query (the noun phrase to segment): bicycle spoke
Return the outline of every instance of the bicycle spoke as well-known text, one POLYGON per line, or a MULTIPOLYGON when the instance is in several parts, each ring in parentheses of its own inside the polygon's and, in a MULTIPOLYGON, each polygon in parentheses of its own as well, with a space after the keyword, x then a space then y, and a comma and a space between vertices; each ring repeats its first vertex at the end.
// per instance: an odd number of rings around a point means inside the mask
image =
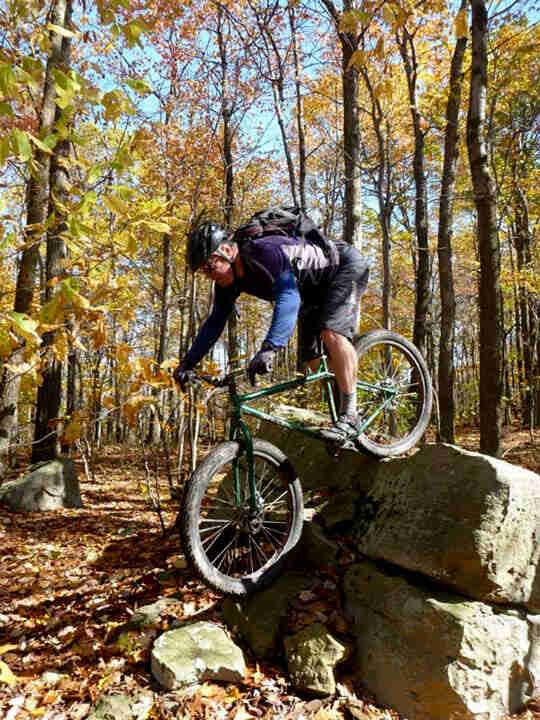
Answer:
POLYGON ((425 386, 416 360, 403 344, 382 341, 366 349, 359 358, 359 375, 362 379, 362 386, 357 389, 357 404, 359 415, 363 421, 369 420, 369 425, 364 428, 362 436, 372 443, 381 447, 405 442, 417 425, 419 417, 425 402, 425 386))
POLYGON ((244 453, 241 458, 233 460, 211 483, 201 501, 201 514, 199 520, 199 535, 203 549, 210 563, 220 572, 230 577, 242 578, 259 572, 262 568, 272 564, 286 546, 290 533, 292 521, 291 490, 284 481, 276 464, 261 456, 254 455, 253 473, 256 496, 252 500, 249 479, 249 466, 247 457, 244 453))

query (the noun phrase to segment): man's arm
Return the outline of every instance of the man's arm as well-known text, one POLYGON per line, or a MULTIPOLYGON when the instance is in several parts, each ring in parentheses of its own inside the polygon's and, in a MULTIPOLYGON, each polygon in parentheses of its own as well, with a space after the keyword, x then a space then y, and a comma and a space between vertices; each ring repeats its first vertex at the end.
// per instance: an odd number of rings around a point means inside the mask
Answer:
POLYGON ((273 290, 275 302, 271 325, 262 346, 263 349, 276 349, 285 346, 293 332, 297 319, 301 301, 296 278, 292 270, 285 270, 279 274, 274 283, 273 290))
POLYGON ((234 306, 234 302, 235 298, 230 294, 220 293, 218 288, 217 288, 211 313, 200 328, 198 333, 191 347, 182 361, 179 370, 182 372, 193 369, 208 352, 219 338, 224 329, 228 317, 234 306))

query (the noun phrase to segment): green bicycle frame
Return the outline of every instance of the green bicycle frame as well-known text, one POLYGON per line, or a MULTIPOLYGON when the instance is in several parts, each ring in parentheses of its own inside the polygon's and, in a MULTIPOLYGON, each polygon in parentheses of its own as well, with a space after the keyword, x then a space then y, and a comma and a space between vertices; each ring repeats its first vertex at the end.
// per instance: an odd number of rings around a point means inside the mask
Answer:
MULTIPOLYGON (((337 416, 331 382, 335 377, 328 367, 326 356, 322 355, 318 371, 301 375, 296 378, 256 391, 240 395, 236 392, 236 382, 232 382, 229 388, 229 392, 232 405, 229 439, 243 442, 248 464, 248 480, 250 491, 250 508, 255 513, 257 500, 253 461, 253 440, 251 432, 241 417, 244 413, 291 430, 295 430, 321 440, 320 432, 302 424, 272 415, 246 404, 252 401, 298 388, 316 382, 323 382, 326 391, 332 422, 336 422, 337 416)), ((390 406, 396 394, 395 388, 371 384, 357 379, 357 388, 378 392, 382 397, 381 402, 368 417, 363 418, 359 430, 360 435, 379 414, 390 406)), ((238 460, 234 459, 233 466, 236 503, 241 504, 238 460)))
MULTIPOLYGON (((243 414, 251 415, 260 419, 266 420, 289 429, 297 430, 313 437, 320 437, 316 431, 298 423, 273 416, 247 404, 251 401, 301 387, 314 382, 323 382, 326 391, 332 419, 334 422, 338 419, 332 391, 331 382, 335 375, 328 369, 326 357, 322 355, 319 369, 315 372, 301 375, 296 378, 256 391, 240 395, 236 391, 236 383, 232 383, 230 387, 230 396, 232 404, 231 419, 231 425, 229 435, 230 440, 243 440, 248 464, 248 479, 250 491, 250 503, 252 511, 256 511, 256 504, 257 500, 253 461, 253 438, 249 428, 242 418, 243 414)), ((236 503, 241 503, 238 461, 234 460, 233 466, 236 503)))

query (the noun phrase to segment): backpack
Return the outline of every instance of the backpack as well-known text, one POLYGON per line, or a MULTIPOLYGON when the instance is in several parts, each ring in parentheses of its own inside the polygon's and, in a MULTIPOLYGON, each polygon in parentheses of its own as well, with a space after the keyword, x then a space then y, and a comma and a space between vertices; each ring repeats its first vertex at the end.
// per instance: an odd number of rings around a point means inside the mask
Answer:
POLYGON ((327 258, 335 265, 339 264, 339 255, 336 243, 330 240, 323 235, 310 217, 297 207, 293 206, 275 206, 256 213, 245 223, 237 228, 232 239, 240 246, 248 240, 271 235, 282 235, 301 239, 321 248, 327 258))

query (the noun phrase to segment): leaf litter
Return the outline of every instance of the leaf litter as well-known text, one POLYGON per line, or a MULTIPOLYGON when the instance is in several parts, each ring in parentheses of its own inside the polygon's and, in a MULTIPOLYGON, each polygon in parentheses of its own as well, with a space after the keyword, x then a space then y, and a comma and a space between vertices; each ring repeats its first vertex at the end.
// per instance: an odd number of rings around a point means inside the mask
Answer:
MULTIPOLYGON (((4 720, 84 720, 101 696, 114 691, 136 695, 144 690, 151 698, 150 718, 204 720, 269 720, 277 718, 285 720, 400 720, 396 711, 380 707, 364 689, 356 687, 353 678, 339 678, 336 697, 324 700, 298 697, 290 686, 282 665, 257 663, 246 651, 248 671, 244 682, 236 685, 208 683, 172 692, 162 691, 151 676, 149 660, 152 639, 179 620, 202 619, 222 623, 218 613, 220 597, 195 579, 181 555, 176 532, 163 535, 159 519, 141 493, 146 470, 138 457, 123 448, 104 452, 95 465, 93 482, 86 480, 82 466, 78 466, 83 508, 45 513, 7 514, 0 516, 0 634, 0 717, 4 720), (144 632, 125 632, 137 608, 154 602, 159 596, 176 600, 144 632)), ((328 621, 338 634, 347 628, 338 610, 334 577, 321 577, 320 590, 301 592, 289 618, 289 630, 294 631, 316 620, 328 621)), ((166 527, 172 528, 179 507, 170 501, 162 509, 166 527)), ((537 720, 540 716, 528 710, 514 720, 537 720)))

